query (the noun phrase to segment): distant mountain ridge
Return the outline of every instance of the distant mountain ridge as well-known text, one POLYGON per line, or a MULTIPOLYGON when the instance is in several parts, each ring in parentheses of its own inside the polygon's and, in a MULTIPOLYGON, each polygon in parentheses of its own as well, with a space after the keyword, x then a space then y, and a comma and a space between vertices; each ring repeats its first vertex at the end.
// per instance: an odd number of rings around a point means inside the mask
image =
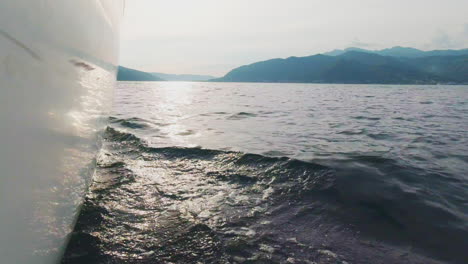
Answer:
POLYGON ((370 51, 354 48, 343 50, 337 50, 327 53, 304 57, 292 57, 285 59, 274 59, 255 63, 237 68, 228 73, 224 77, 212 80, 222 82, 293 82, 316 83, 367 83, 390 84, 428 84, 449 83, 453 84, 468 83, 468 50, 422 51, 410 48, 394 47, 394 48, 377 51, 370 51))
POLYGON ((205 81, 210 80, 215 78, 217 77, 207 75, 203 75, 183 74, 176 74, 156 73, 151 73, 151 74, 167 81, 205 81))
POLYGON ((210 80, 215 78, 214 76, 204 75, 180 74, 173 74, 155 73, 145 72, 125 67, 119 65, 118 69, 117 80, 120 81, 205 81, 210 80))
POLYGON ((416 58, 434 56, 453 56, 468 55, 468 49, 454 50, 443 50, 423 51, 418 49, 407 47, 396 46, 391 48, 379 50, 369 50, 358 48, 352 47, 342 50, 334 50, 330 52, 323 53, 324 55, 335 56, 341 55, 347 52, 351 51, 355 51, 380 55, 385 56, 399 57, 416 58))
POLYGON ((120 66, 119 65, 118 69, 117 80, 120 81, 164 81, 164 80, 150 73, 140 71, 120 66))

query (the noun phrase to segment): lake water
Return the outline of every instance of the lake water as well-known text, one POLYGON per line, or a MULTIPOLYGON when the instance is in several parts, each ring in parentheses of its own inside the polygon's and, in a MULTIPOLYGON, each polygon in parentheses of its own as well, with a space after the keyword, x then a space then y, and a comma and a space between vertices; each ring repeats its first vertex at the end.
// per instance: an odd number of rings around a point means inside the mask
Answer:
POLYGON ((425 86, 219 83, 121 82, 116 92, 115 110, 108 128, 96 178, 87 199, 64 263, 131 263, 466 263, 468 256, 468 86, 425 86))

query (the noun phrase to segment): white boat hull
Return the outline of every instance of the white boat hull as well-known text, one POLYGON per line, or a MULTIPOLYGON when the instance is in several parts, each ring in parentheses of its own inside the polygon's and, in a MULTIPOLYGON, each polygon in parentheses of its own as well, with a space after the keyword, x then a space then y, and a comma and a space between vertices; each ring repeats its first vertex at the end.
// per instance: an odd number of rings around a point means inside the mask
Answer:
POLYGON ((99 146, 99 138, 111 107, 118 52, 118 37, 119 23, 124 6, 123 0, 1 0, 0 5, 0 263, 59 263, 71 232, 84 196, 93 174, 95 159, 99 146))

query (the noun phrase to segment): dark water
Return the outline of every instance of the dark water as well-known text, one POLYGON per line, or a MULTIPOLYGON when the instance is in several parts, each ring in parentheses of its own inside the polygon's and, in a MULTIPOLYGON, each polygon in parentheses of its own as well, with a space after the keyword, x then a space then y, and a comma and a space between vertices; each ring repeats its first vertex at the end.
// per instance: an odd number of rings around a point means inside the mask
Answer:
POLYGON ((116 96, 116 110, 110 122, 97 173, 63 262, 68 263, 380 263, 468 263, 468 86, 381 86, 274 84, 160 83, 121 83, 116 96))

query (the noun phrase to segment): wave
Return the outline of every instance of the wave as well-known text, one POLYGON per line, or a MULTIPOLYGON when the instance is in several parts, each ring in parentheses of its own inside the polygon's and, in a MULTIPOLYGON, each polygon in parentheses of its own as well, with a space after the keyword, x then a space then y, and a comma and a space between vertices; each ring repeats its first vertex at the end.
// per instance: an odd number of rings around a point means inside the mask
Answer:
POLYGON ((240 112, 235 114, 234 114, 228 117, 227 119, 232 120, 240 120, 252 117, 256 117, 257 115, 253 113, 244 112, 240 112))
POLYGON ((99 170, 79 221, 75 236, 68 252, 85 251, 93 253, 78 257, 67 254, 66 262, 79 261, 121 263, 150 263, 155 261, 177 263, 306 263, 310 261, 321 263, 442 263, 431 258, 437 258, 460 264, 468 255, 465 251, 468 234, 465 214, 456 213, 450 201, 440 201, 426 188, 419 188, 424 182, 405 185, 405 178, 410 173, 417 175, 422 173, 415 168, 406 168, 389 159, 369 156, 358 156, 346 161, 328 161, 325 165, 283 157, 271 157, 255 154, 197 148, 180 148, 176 147, 158 148, 151 147, 135 135, 108 128, 105 135, 106 147, 99 163, 99 170), (78 241, 86 240, 91 244, 84 248, 78 241))

